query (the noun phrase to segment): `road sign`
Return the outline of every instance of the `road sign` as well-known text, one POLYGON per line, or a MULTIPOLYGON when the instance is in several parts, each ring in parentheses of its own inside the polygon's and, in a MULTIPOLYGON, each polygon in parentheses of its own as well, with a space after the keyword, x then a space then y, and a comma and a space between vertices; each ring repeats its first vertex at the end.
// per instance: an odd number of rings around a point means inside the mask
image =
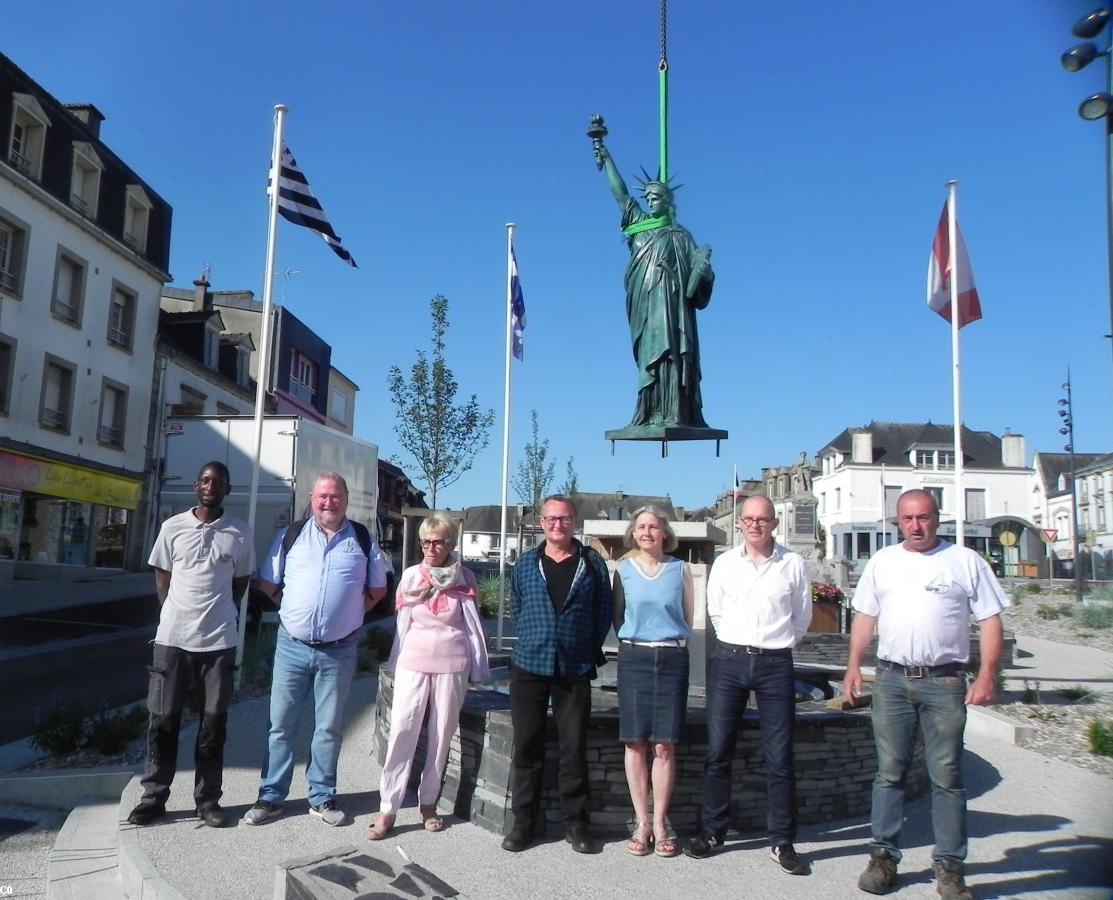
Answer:
POLYGON ((1041 529, 1041 537, 1044 542, 1050 544, 1057 540, 1057 529, 1041 529))
POLYGON ((999 535, 999 543, 1004 547, 1010 547, 1015 546, 1017 542, 1017 538, 1016 534, 1010 531, 1002 531, 999 535))

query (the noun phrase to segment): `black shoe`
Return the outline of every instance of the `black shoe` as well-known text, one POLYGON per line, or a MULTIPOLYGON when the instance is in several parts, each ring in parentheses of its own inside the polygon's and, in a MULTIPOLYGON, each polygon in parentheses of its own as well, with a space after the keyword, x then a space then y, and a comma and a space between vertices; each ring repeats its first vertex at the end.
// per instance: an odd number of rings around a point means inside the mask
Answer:
POLYGON ((566 841, 571 845, 573 850, 578 853, 590 854, 597 851, 591 840, 585 825, 581 823, 576 823, 568 826, 566 833, 566 841))
POLYGON ((708 856, 724 845, 725 841, 721 836, 711 833, 701 833, 690 839, 685 846, 683 851, 685 855, 691 858, 701 859, 708 856))
POLYGON ((214 828, 222 828, 227 826, 228 822, 225 811, 216 802, 197 808, 196 813, 198 818, 202 820, 206 826, 214 828))
POLYGON ((791 843, 787 843, 771 847, 771 857, 786 874, 799 875, 809 875, 809 868, 797 853, 791 843))
POLYGON ((164 804, 152 802, 142 801, 132 810, 128 817, 127 821, 131 824, 138 826, 145 826, 166 815, 166 809, 164 804))
POLYGON ((525 850, 532 844, 534 829, 533 825, 515 822, 514 826, 504 838, 502 844, 502 848, 507 851, 514 852, 520 852, 525 850))

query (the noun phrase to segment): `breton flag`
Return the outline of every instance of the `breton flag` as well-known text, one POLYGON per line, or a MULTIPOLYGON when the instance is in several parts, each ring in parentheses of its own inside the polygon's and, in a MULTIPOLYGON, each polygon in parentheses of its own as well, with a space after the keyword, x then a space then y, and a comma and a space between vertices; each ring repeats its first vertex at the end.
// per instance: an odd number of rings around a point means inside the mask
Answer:
POLYGON ((315 231, 344 262, 353 267, 358 267, 352 256, 343 246, 328 220, 320 203, 314 195, 304 174, 299 167, 284 141, 281 146, 281 157, 278 200, 278 212, 287 220, 315 231))
POLYGON ((517 268, 516 255, 511 247, 511 279, 510 283, 511 299, 512 352, 514 357, 524 362, 523 334, 526 323, 526 314, 524 300, 517 268))
MULTIPOLYGON (((948 211, 945 203, 934 239, 929 263, 927 279, 927 302, 929 307, 949 322, 951 321, 951 278, 956 266, 955 254, 950 253, 948 226, 948 211)), ((957 248, 957 293, 959 309, 958 328, 962 327, 969 323, 982 318, 980 304, 966 247, 956 221, 955 228, 957 248)))

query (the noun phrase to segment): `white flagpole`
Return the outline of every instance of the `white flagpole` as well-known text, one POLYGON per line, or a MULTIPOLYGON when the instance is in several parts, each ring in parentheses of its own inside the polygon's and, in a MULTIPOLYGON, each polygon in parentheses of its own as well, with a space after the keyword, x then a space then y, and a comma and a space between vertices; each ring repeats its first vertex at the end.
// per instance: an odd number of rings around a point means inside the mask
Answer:
POLYGON ((734 463, 733 470, 732 496, 731 537, 731 547, 736 547, 737 523, 737 510, 738 486, 737 465, 734 463))
POLYGON ((507 269, 506 292, 506 325, 504 381, 504 418, 502 460, 500 548, 499 587, 496 650, 503 650, 506 570, 507 518, 507 498, 509 455, 510 394, 512 342, 512 299, 511 266, 512 260, 514 223, 507 223, 507 269))
POLYGON ((881 462, 880 475, 880 518, 879 522, 880 530, 880 540, 881 548, 887 547, 887 526, 886 522, 887 516, 885 483, 885 464, 881 462))
MULTIPOLYGON (((254 453, 248 512, 248 524, 254 535, 260 472, 260 460, 266 391, 271 359, 270 332, 272 305, 274 264, 276 253, 278 202, 281 150, 284 118, 288 108, 280 104, 274 107, 274 132, 268 194, 269 205, 268 218, 268 234, 263 291, 264 297, 261 334, 261 348, 258 366, 254 419, 254 453)), ((235 685, 238 689, 241 680, 249 587, 240 600, 239 615, 239 631, 237 647, 235 685)))
POLYGON ((961 429, 962 425, 960 401, 959 311, 959 260, 957 230, 956 195, 957 180, 947 181, 948 195, 948 234, 950 274, 951 334, 953 369, 952 375, 954 427, 955 485, 955 544, 961 547, 965 545, 965 498, 963 478, 963 458, 961 429))

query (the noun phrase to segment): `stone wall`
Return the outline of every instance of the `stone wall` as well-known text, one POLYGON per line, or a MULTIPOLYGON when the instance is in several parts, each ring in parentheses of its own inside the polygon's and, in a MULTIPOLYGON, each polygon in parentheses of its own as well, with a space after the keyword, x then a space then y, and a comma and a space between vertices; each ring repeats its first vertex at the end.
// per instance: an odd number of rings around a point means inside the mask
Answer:
MULTIPOLYGON (((868 815, 876 760, 869 709, 835 712, 816 703, 799 704, 795 729, 798 820, 804 824, 868 815)), ((449 755, 439 807, 442 812, 456 815, 502 835, 512 826, 509 788, 512 734, 508 695, 494 690, 475 688, 469 690, 449 755)), ((618 739, 618 715, 614 693, 597 689, 593 691, 593 708, 588 740, 591 826, 599 834, 626 835, 632 814, 624 768, 624 746, 618 739)), ((765 832, 765 774, 756 709, 745 711, 733 761, 733 825, 744 833, 765 832)), ((677 774, 670 812, 671 823, 682 835, 695 832, 706 760, 707 731, 704 707, 694 697, 689 706, 686 740, 677 747, 677 774)), ((543 803, 546 830, 563 831, 556 782, 557 739, 550 719, 546 742, 543 803)), ((380 670, 374 750, 380 765, 385 756, 393 684, 390 675, 380 670)), ((909 785, 910 796, 920 795, 927 785, 920 746, 909 785)), ((410 776, 414 785, 425 750, 422 744, 410 776)))

